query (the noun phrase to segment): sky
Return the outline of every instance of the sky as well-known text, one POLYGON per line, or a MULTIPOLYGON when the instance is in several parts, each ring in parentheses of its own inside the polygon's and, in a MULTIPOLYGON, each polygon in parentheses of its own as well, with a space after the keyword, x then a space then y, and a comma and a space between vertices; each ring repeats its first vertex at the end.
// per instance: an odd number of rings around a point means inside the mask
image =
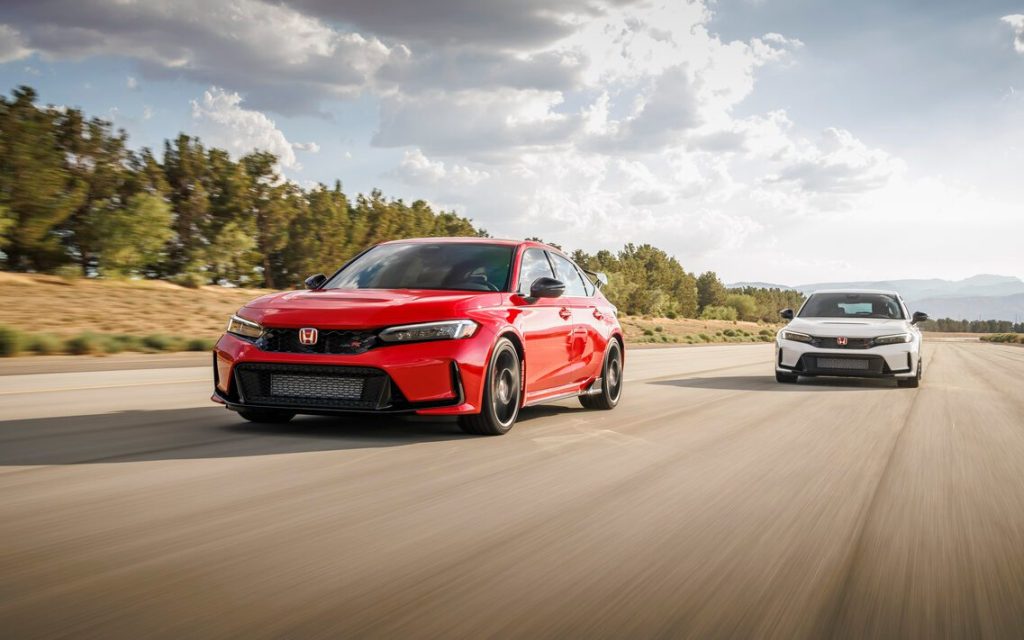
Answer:
POLYGON ((283 175, 304 186, 340 180, 349 195, 380 187, 389 198, 418 199, 464 214, 495 237, 540 237, 570 249, 617 249, 627 242, 653 244, 673 254, 690 271, 715 270, 725 281, 810 282, 933 277, 959 279, 982 273, 1024 276, 1024 6, 1010 2, 742 0, 291 0, 286 2, 177 0, 3 0, 0 11, 0 91, 26 84, 37 88, 42 103, 79 107, 128 131, 132 146, 160 148, 164 140, 185 131, 238 156, 257 148, 278 154, 283 175))

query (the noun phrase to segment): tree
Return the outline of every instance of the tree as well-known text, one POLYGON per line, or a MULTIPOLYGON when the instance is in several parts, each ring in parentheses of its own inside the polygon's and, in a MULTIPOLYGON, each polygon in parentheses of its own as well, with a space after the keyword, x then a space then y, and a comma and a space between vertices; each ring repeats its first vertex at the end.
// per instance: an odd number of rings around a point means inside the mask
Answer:
POLYGON ((720 280, 715 272, 711 271, 703 272, 697 279, 698 307, 702 310, 709 306, 723 306, 725 302, 727 291, 724 285, 720 280))
POLYGON ((83 202, 84 188, 64 167, 64 155, 58 142, 55 111, 38 109, 35 105, 36 94, 30 87, 21 87, 14 91, 12 102, 0 97, 0 138, 3 142, 3 152, 0 156, 0 205, 9 210, 8 217, 13 220, 13 228, 7 232, 7 267, 19 270, 50 270, 68 262, 69 256, 63 244, 62 226, 83 202))
POLYGON ((125 275, 138 272, 147 266, 159 262, 163 257, 163 250, 173 233, 171 229, 172 215, 170 207, 162 197, 147 193, 139 193, 129 198, 124 207, 98 206, 94 218, 90 221, 97 254, 99 271, 104 275, 125 275))
POLYGON ((725 297, 725 306, 735 309, 740 320, 752 321, 756 321, 759 317, 757 301, 753 296, 749 295, 735 293, 731 293, 725 297))

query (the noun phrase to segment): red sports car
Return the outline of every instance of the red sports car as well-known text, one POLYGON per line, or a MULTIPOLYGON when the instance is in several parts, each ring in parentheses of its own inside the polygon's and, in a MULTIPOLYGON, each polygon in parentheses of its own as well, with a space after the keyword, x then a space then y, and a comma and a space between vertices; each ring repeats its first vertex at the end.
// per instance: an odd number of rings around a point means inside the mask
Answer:
POLYGON ((576 396, 586 408, 613 409, 622 397, 624 344, 615 309, 597 288, 606 280, 602 275, 583 271, 557 249, 540 243, 470 238, 430 238, 381 243, 358 255, 330 277, 318 274, 306 279, 307 290, 270 294, 254 300, 234 314, 214 351, 215 400, 254 422, 283 422, 298 414, 405 413, 458 416, 461 427, 472 434, 500 435, 511 429, 522 406, 576 396))

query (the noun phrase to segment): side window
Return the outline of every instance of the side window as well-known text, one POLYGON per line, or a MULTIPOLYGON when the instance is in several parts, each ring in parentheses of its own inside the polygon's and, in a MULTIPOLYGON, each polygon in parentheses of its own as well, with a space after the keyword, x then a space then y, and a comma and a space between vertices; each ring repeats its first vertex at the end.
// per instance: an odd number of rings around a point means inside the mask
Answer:
POLYGON ((577 266, 577 270, 584 283, 585 291, 587 296, 593 296, 595 292, 596 288, 595 286, 583 271, 582 269, 577 266))
POLYGON ((574 264, 565 258, 552 252, 550 255, 553 261, 556 272, 556 278, 565 284, 565 296, 572 297, 584 297, 588 295, 583 279, 574 264))
POLYGON ((545 253, 542 249, 531 248, 524 251, 521 262, 518 292, 528 294, 531 286, 538 278, 545 277, 554 277, 550 264, 545 253))

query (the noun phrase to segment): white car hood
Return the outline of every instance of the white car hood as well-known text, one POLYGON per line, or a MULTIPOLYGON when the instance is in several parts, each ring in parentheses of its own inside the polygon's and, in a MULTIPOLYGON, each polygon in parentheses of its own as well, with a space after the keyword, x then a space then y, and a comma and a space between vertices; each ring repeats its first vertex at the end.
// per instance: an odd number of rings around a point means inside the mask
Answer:
POLYGON ((786 328, 798 332, 820 337, 870 338, 907 332, 911 330, 911 325, 905 320, 877 319, 873 318, 855 319, 829 318, 796 318, 789 323, 786 328))

